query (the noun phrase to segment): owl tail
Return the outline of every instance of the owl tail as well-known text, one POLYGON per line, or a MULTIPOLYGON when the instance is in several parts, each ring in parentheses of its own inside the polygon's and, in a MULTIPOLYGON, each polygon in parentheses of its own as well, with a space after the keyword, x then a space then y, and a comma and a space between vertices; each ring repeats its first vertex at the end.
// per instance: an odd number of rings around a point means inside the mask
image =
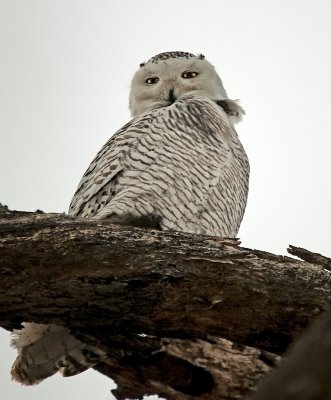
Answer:
POLYGON ((68 329, 53 324, 49 325, 30 323, 23 323, 24 328, 21 330, 14 330, 11 345, 18 350, 18 355, 13 365, 11 372, 12 379, 17 381, 24 385, 34 385, 60 371, 63 376, 71 376, 80 373, 96 364, 106 356, 106 353, 96 347, 85 344, 81 342, 71 335, 68 329))

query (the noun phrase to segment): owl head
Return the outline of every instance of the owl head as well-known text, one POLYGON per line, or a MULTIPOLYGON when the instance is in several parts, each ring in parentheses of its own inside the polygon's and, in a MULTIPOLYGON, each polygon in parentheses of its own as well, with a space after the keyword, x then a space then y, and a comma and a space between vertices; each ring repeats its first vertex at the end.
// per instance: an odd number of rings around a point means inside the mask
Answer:
POLYGON ((187 52, 176 51, 162 53, 153 57, 146 62, 140 64, 140 68, 135 74, 132 80, 129 102, 130 111, 133 117, 137 116, 144 112, 171 105, 185 94, 189 94, 207 97, 211 100, 216 102, 227 114, 233 123, 239 122, 242 118, 244 111, 236 101, 228 98, 221 79, 216 72, 214 66, 206 60, 202 54, 196 56, 187 52))

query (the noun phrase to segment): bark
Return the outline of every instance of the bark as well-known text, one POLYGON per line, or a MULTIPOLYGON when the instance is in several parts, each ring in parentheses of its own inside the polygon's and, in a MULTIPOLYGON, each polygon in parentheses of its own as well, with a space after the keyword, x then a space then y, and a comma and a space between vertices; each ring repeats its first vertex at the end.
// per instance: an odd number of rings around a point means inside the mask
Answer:
POLYGON ((291 247, 292 254, 310 256, 309 262, 240 247, 238 240, 170 232, 164 232, 112 225, 104 221, 74 219, 65 215, 12 212, 3 210, 0 215, 0 326, 9 329, 18 328, 22 321, 46 323, 50 322, 69 327, 80 339, 99 345, 110 354, 106 361, 95 368, 115 380, 118 386, 114 393, 119 398, 136 398, 146 393, 157 393, 168 399, 186 399, 199 397, 209 399, 242 399, 269 368, 268 361, 275 359, 265 351, 281 354, 298 334, 327 307, 330 301, 331 278, 326 269, 330 260, 299 248, 291 247))
POLYGON ((250 400, 331 400, 331 337, 330 333, 331 329, 331 312, 328 311, 290 348, 279 368, 274 371, 268 378, 264 380, 256 394, 250 400))

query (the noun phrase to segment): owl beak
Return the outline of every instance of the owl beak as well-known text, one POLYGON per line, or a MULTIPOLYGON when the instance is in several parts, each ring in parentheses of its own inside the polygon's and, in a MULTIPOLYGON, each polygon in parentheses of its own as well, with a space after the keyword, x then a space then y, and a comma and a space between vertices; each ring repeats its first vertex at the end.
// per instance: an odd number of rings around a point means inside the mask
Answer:
POLYGON ((176 100, 177 99, 174 93, 174 89, 172 89, 174 88, 170 89, 169 93, 168 100, 172 105, 176 100))

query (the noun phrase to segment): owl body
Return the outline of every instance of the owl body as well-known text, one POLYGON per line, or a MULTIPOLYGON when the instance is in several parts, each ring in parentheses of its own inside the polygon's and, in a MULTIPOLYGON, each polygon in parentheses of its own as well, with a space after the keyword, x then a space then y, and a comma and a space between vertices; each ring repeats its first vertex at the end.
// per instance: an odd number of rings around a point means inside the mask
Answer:
MULTIPOLYGON (((163 230, 170 230, 226 237, 236 237, 244 212, 247 200, 249 173, 249 163, 233 124, 240 121, 244 112, 237 102, 228 98, 222 83, 213 66, 201 55, 197 56, 184 52, 167 52, 153 57, 146 63, 142 63, 132 81, 130 97, 130 108, 133 119, 108 140, 92 162, 80 182, 70 205, 69 214, 78 217, 104 219, 114 223, 147 226, 163 230)), ((66 377, 81 372, 107 357, 103 351, 79 341, 64 327, 26 323, 24 329, 15 332, 13 345, 18 351, 18 356, 13 366, 12 378, 24 384, 35 384, 60 370, 66 377)))
POLYGON ((106 219, 117 222, 139 225, 139 221, 156 221, 155 227, 164 230, 173 230, 219 236, 234 237, 237 233, 244 211, 248 188, 248 162, 247 157, 229 118, 221 106, 205 97, 184 94, 181 98, 169 106, 146 113, 135 119, 111 138, 100 151, 85 174, 72 201, 69 213, 73 215, 106 219))

